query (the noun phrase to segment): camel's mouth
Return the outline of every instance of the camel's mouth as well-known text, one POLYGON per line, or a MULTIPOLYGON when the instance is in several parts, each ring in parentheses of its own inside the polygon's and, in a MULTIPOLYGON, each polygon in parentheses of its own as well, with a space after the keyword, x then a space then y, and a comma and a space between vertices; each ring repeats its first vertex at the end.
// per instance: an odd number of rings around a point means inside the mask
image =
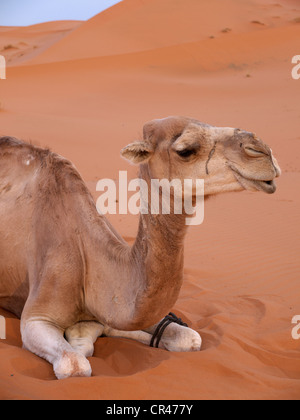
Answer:
POLYGON ((252 190, 260 191, 264 192, 268 194, 273 194, 275 193, 277 188, 276 184, 274 180, 266 180, 268 181, 261 180, 257 180, 249 178, 244 177, 238 170, 232 167, 231 168, 234 173, 237 180, 242 187, 247 190, 254 191, 252 190))

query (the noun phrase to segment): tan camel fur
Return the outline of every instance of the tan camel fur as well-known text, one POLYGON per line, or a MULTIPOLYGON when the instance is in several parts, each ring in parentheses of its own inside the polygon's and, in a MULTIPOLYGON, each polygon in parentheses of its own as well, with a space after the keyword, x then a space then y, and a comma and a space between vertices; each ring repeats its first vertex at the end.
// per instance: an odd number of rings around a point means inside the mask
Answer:
MULTIPOLYGON (((85 184, 75 168, 69 161, 49 151, 35 147, 13 138, 3 137, 0 141, 0 306, 21 318, 21 331, 24 347, 52 364, 58 379, 74 376, 91 376, 91 367, 87 358, 93 354, 93 344, 100 335, 131 338, 149 344, 157 324, 173 307, 178 297, 183 280, 184 252, 184 240, 187 229, 186 214, 141 214, 138 235, 135 243, 131 248, 113 228, 104 216, 99 215, 94 202, 85 184)), ((231 128, 216 128, 188 118, 171 117, 166 119, 153 121, 145 125, 143 140, 125 147, 121 153, 123 157, 140 166, 140 177, 150 184, 151 179, 204 179, 206 196, 232 191, 252 190, 274 193, 276 189, 274 179, 280 175, 280 169, 269 147, 251 133, 231 128)), ((171 351, 196 351, 201 349, 201 337, 196 331, 172 323, 165 331, 160 346, 171 351)))

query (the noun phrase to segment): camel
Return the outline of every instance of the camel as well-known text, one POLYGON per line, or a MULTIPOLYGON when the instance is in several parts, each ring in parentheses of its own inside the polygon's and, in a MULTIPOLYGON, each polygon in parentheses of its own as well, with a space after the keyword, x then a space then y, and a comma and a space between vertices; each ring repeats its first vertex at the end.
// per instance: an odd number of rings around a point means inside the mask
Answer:
MULTIPOLYGON (((149 345, 165 314, 173 308, 178 298, 183 281, 184 257, 184 241, 187 231, 186 214, 141 214, 137 238, 133 246, 129 246, 105 218, 97 212, 94 200, 77 170, 68 160, 48 150, 42 149, 10 137, 2 137, 0 141, 0 306, 21 318, 21 334, 24 348, 52 363, 57 379, 92 376, 91 366, 87 358, 93 355, 95 341, 101 335, 130 338, 149 345)), ((227 192, 249 190, 273 194, 276 190, 275 178, 280 176, 280 168, 270 149, 255 134, 234 128, 210 126, 192 118, 171 117, 152 121, 144 125, 143 140, 132 143, 121 151, 121 156, 140 168, 140 178, 150 184, 151 179, 205 179, 205 197, 227 192)), ((199 333, 180 323, 166 324, 158 347, 171 351, 200 351, 202 343, 199 333)))

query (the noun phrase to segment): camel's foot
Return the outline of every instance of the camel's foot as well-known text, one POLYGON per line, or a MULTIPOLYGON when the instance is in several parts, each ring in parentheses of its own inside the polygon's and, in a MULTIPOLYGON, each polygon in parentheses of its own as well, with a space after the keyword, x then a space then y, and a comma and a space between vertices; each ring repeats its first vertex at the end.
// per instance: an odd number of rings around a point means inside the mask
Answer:
POLYGON ((65 352, 58 360, 54 362, 53 366, 55 374, 58 379, 65 379, 71 377, 90 377, 92 373, 91 367, 89 361, 81 354, 73 352, 65 352))
POLYGON ((169 313, 161 322, 146 330, 148 333, 152 334, 152 337, 150 345, 153 347, 157 347, 165 349, 172 352, 186 352, 199 351, 201 350, 202 342, 201 336, 195 331, 187 326, 182 320, 172 313, 169 313))
MULTIPOLYGON (((138 341, 144 344, 174 352, 191 352, 200 351, 202 346, 202 340, 200 335, 192 329, 187 327, 176 317, 179 322, 183 325, 173 322, 167 325, 165 324, 165 320, 169 320, 167 316, 160 323, 153 326, 144 331, 132 331, 130 332, 115 330, 106 326, 104 329, 104 334, 108 337, 112 337, 127 338, 138 341)), ((175 317, 171 316, 175 319, 175 317)))
POLYGON ((202 340, 200 335, 195 331, 190 328, 178 325, 173 323, 168 326, 165 331, 161 339, 159 347, 164 348, 169 351, 174 352, 191 352, 200 351, 202 346, 202 340))

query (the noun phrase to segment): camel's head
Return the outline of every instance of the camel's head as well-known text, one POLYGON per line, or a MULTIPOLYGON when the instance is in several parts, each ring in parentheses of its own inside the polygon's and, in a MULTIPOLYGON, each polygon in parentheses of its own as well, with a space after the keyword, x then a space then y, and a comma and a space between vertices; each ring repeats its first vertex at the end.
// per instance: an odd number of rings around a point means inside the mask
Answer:
POLYGON ((134 143, 124 148, 121 153, 123 157, 136 164, 147 164, 152 178, 173 180, 174 179, 205 179, 205 195, 213 195, 223 192, 249 190, 254 191, 262 191, 272 195, 276 190, 275 178, 280 176, 281 171, 271 149, 258 138, 255 134, 238 129, 230 128, 219 128, 210 126, 193 119, 181 117, 172 117, 160 120, 155 120, 146 124, 144 128, 144 141, 134 143))

